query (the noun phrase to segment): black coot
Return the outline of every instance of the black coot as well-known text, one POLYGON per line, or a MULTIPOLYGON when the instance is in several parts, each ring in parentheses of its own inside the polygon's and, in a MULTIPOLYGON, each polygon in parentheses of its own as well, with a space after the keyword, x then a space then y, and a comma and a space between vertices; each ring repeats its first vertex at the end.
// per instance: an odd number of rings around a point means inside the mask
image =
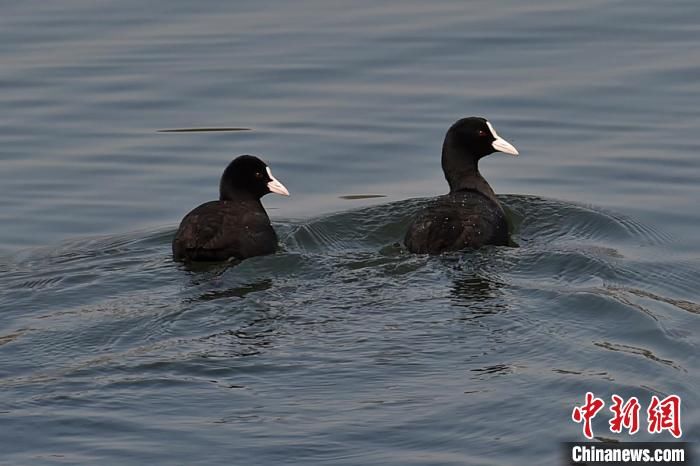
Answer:
POLYGON ((175 236, 172 245, 174 259, 180 261, 221 261, 229 259, 240 259, 273 253, 277 246, 277 237, 272 227, 268 216, 260 201, 261 197, 272 192, 287 196, 290 194, 281 182, 273 177, 269 168, 263 161, 256 157, 244 154, 232 161, 225 170, 220 181, 220 197, 218 201, 211 201, 203 204, 193 210, 184 217, 175 236))
POLYGON ((485 118, 469 117, 458 121, 447 131, 442 150, 442 167, 450 189, 449 194, 439 197, 433 204, 417 215, 409 227, 405 237, 405 244, 409 251, 416 253, 438 254, 444 251, 453 251, 469 248, 478 248, 484 245, 508 245, 509 235, 505 214, 492 189, 479 172, 478 163, 481 158, 496 151, 516 156, 518 152, 511 144, 499 137, 492 125, 485 118))

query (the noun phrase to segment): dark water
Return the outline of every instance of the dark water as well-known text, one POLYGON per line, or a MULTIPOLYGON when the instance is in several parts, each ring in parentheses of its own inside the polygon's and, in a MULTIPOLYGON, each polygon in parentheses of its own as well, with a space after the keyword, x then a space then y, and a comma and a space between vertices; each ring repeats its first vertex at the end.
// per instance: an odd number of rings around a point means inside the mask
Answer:
MULTIPOLYGON (((697 2, 457 2, 277 2, 93 1, 5 3, 0 20, 0 422, 0 464, 474 464, 479 465, 556 464, 561 441, 582 440, 581 427, 570 420, 571 410, 589 390, 609 402, 611 393, 638 397, 645 408, 650 396, 681 395, 684 440, 700 439, 699 226, 700 6, 697 2), (522 153, 520 158, 491 156, 481 169, 508 208, 518 246, 431 258, 406 254, 397 245, 412 213, 446 188, 438 162, 443 133, 457 117, 483 114, 522 153), (261 154, 293 196, 264 198, 284 247, 277 255, 248 260, 238 266, 189 269, 170 260, 170 241, 179 220, 192 206, 216 196, 218 176, 234 154, 261 154), (163 128, 250 128, 242 132, 162 133, 163 128)), ((604 413, 593 423, 598 438, 631 439, 608 431, 604 413)), ((669 440, 671 435, 639 433, 634 439, 669 440)))

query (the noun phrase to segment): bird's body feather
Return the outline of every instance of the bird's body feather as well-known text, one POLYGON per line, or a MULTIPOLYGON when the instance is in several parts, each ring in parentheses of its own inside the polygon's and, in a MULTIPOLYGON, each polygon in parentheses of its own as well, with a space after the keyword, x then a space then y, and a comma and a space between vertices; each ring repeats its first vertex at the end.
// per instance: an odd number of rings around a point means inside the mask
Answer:
POLYGON ((436 254, 445 251, 455 251, 468 248, 477 249, 487 244, 498 245, 508 245, 508 227, 503 209, 495 200, 477 191, 457 191, 456 192, 441 196, 431 203, 431 205, 418 214, 409 227, 405 239, 405 244, 410 251, 418 253, 436 254))
POLYGON ((184 217, 173 242, 173 254, 176 260, 215 261, 233 258, 238 259, 273 253, 277 244, 277 237, 262 206, 248 206, 246 202, 236 201, 210 201, 199 206, 184 217))

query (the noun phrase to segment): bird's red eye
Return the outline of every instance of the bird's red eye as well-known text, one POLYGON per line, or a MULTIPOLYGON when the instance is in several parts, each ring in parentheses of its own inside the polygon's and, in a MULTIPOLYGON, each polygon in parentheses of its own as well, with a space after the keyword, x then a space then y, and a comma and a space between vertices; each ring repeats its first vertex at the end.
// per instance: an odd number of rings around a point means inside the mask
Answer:
POLYGON ((261 179, 263 178, 263 174, 261 172, 257 172, 256 171, 255 176, 257 179, 261 179))
POLYGON ((483 137, 487 135, 487 133, 483 130, 479 130, 478 135, 481 137, 483 137))

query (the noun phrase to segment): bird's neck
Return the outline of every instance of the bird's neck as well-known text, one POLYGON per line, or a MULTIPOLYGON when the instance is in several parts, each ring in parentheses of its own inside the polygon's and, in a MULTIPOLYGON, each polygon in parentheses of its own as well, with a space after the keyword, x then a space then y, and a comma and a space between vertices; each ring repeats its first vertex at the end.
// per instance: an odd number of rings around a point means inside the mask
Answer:
POLYGON ((479 158, 470 154, 458 150, 447 144, 443 147, 442 156, 442 166, 444 174, 450 188, 450 192, 454 192, 462 190, 477 190, 482 191, 485 185, 490 190, 486 181, 481 175, 478 168, 478 164, 479 158))
POLYGON ((257 204, 261 204, 260 197, 253 193, 247 190, 236 189, 235 187, 227 186, 223 187, 220 187, 220 201, 234 201, 257 204))

